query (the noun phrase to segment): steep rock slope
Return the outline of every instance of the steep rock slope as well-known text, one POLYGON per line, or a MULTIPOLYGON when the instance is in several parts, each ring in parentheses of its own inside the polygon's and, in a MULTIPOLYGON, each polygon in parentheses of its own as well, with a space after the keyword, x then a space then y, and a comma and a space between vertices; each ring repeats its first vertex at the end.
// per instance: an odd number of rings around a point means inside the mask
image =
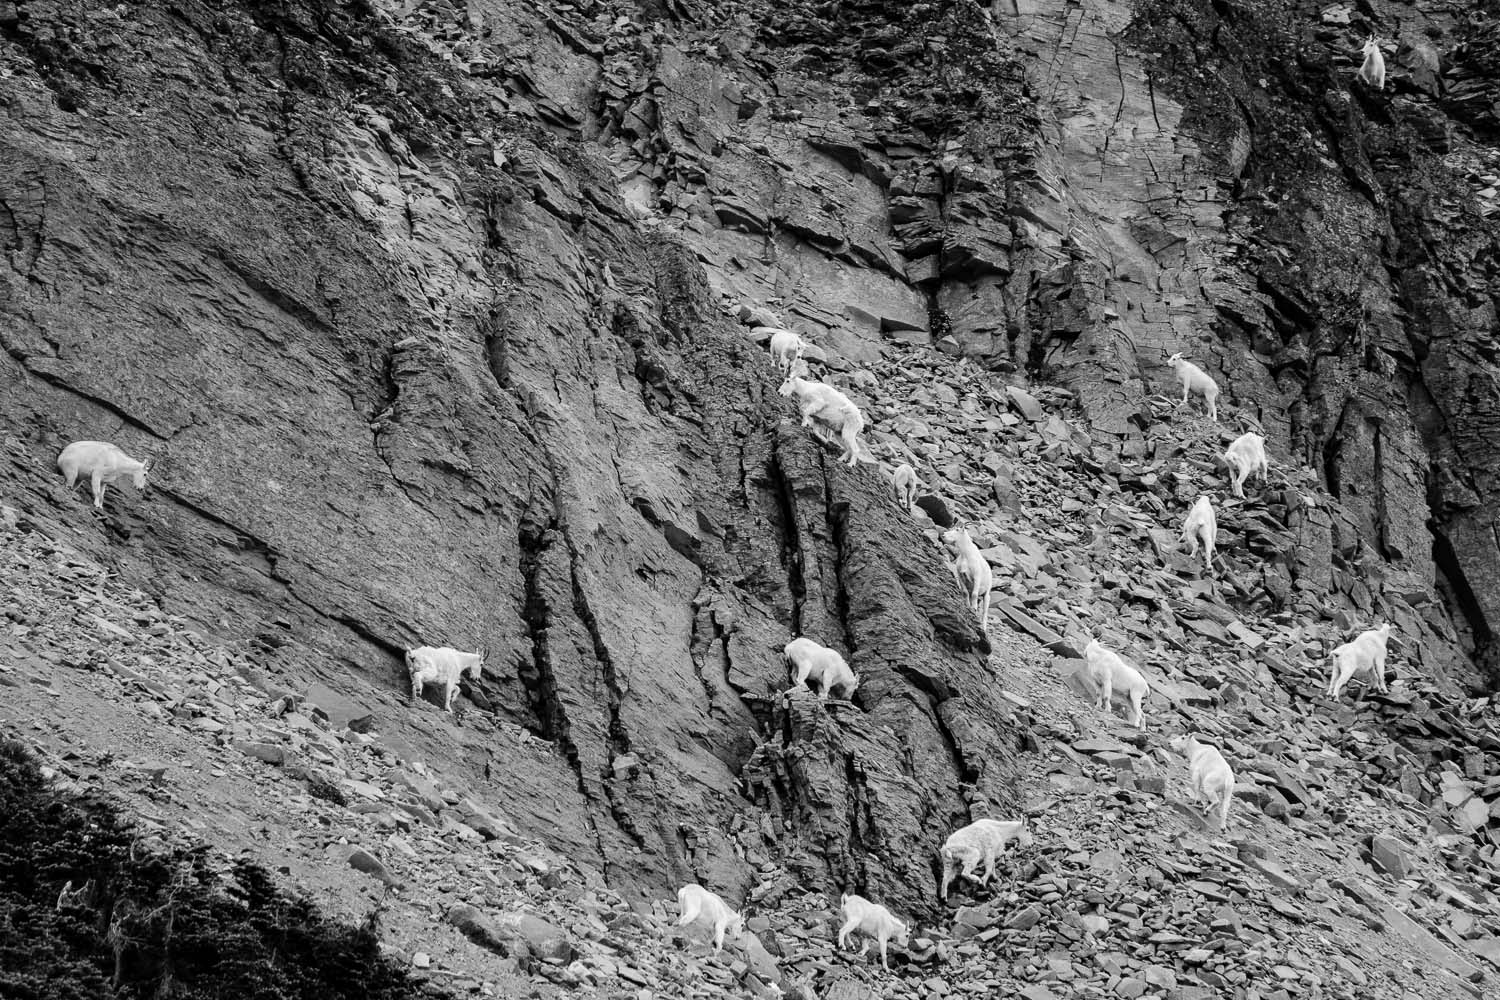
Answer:
MULTIPOLYGON (((378 692, 380 740, 400 756, 431 761, 614 886, 655 896, 688 877, 787 897, 804 882, 752 859, 764 843, 820 893, 852 884, 917 913, 932 910, 926 852, 977 805, 1012 803, 1011 714, 995 682, 1025 657, 1011 646, 993 662, 920 529, 891 508, 871 470, 845 473, 789 422, 763 355, 724 319, 715 292, 762 320, 766 304, 808 331, 874 420, 870 441, 918 460, 968 516, 984 516, 1036 458, 1122 479, 1146 494, 1134 516, 1099 507, 1100 521, 1140 542, 1167 522, 1163 470, 1179 462, 1206 473, 1219 439, 1154 432, 1152 352, 1202 334, 1258 281, 1237 250, 1191 128, 1118 42, 1128 13, 1105 4, 991 13, 963 4, 745 8, 453 4, 68 6, 36 2, 4 9, 8 258, 1 409, 17 507, 66 514, 80 548, 222 637, 250 644, 261 690, 378 692), (903 399, 879 388, 920 367, 918 354, 881 359, 884 338, 1058 374, 1077 387, 1087 432, 987 383, 956 391, 955 367, 903 399), (61 443, 105 436, 162 462, 147 497, 118 499, 96 524, 49 467, 61 443), (400 648, 422 640, 490 650, 458 724, 397 708, 400 648), (855 703, 821 711, 803 694, 781 704, 780 643, 799 630, 844 648, 863 678, 855 703), (1021 450, 1001 446, 1013 406, 1039 425, 1021 450), (919 393, 960 423, 939 432, 911 412, 919 393), (521 760, 503 743, 524 731, 548 747, 521 760)), ((1207 609, 1117 565, 1081 566, 1011 591, 999 615, 1062 652, 1105 613, 1146 649, 1196 654, 1174 669, 1214 669, 1198 645, 1267 620, 1297 630, 1281 654, 1239 658, 1215 688, 1285 708, 1312 658, 1356 620, 1397 615, 1423 673, 1438 678, 1401 740, 1383 735, 1358 770, 1401 777, 1404 795, 1474 811, 1456 837, 1487 836, 1493 762, 1455 697, 1485 621, 1471 591, 1485 559, 1454 577, 1448 608, 1425 600, 1436 569, 1421 561, 1423 454, 1346 426, 1340 509, 1283 499, 1235 527, 1251 552, 1207 609), (1378 484, 1367 490, 1360 456, 1380 455, 1378 484)), ((1266 422, 1278 461, 1296 454, 1255 356, 1229 349, 1221 369, 1244 414, 1266 422)), ((998 564, 1032 574, 1045 556, 1018 539, 998 564)))
MULTIPOLYGON (((1426 676, 1421 649, 1446 637, 1399 599, 1379 597, 1375 613, 1397 623, 1390 694, 1322 695, 1326 651, 1350 630, 1335 593, 1292 616, 1258 600, 1262 555, 1305 534, 1308 511, 1347 512, 1296 483, 1253 484, 1247 500, 1227 500, 1210 461, 1218 431, 1159 402, 1151 438, 1180 444, 1172 460, 1123 460, 1056 409, 1066 395, 1036 387, 1046 404, 967 365, 912 350, 879 364, 871 438, 903 441, 959 470, 955 501, 969 514, 1001 575, 994 642, 1007 670, 1001 700, 1029 749, 1016 760, 1037 846, 1003 859, 998 886, 957 885, 948 909, 930 906, 933 883, 909 911, 915 934, 889 974, 833 947, 839 920, 796 845, 815 829, 804 813, 734 832, 756 874, 745 903, 756 937, 711 956, 698 932, 674 931, 667 902, 621 897, 587 861, 566 858, 516 831, 511 797, 477 792, 436 754, 423 764, 419 735, 445 736, 438 712, 388 713, 397 696, 378 691, 364 705, 327 686, 292 695, 267 680, 251 654, 204 640, 62 541, 68 521, 0 510, 0 581, 15 602, 0 647, 0 722, 49 748, 70 780, 126 797, 154 830, 185 826, 282 869, 357 920, 377 915, 390 951, 452 989, 507 992, 516 974, 606 996, 628 989, 764 995, 927 997, 998 990, 1045 996, 1146 995, 1185 998, 1296 991, 1329 996, 1484 996, 1500 950, 1493 812, 1500 724, 1484 700, 1452 699, 1426 676), (1072 655, 1090 629, 1143 665, 1153 685, 1145 733, 1095 710, 1072 655), (1190 728, 1215 736, 1239 777, 1229 830, 1201 819, 1167 739, 1190 728), (1221 563, 1212 578, 1181 550, 1172 529, 1194 492, 1219 495, 1221 563)), ((787 788, 813 743, 763 743, 746 777, 787 788)), ((555 751, 520 728, 499 724, 491 746, 512 758, 545 758, 555 751)), ((789 718, 804 738, 828 724, 803 693, 789 718)), ((893 804, 872 795, 865 806, 878 816, 893 804)))
POLYGON ((835 470, 805 433, 789 425, 765 355, 729 328, 689 254, 666 240, 639 237, 595 164, 523 119, 486 114, 486 97, 356 8, 298 4, 269 13, 228 3, 167 9, 27 8, 14 24, 4 153, 12 247, 5 287, 4 418, 24 504, 71 504, 49 466, 60 441, 103 437, 157 461, 149 494, 115 503, 81 538, 128 579, 223 635, 255 639, 300 691, 309 663, 343 667, 376 686, 405 688, 399 651, 422 642, 488 649, 486 675, 471 695, 482 711, 434 751, 514 797, 521 823, 602 869, 614 883, 657 892, 696 877, 743 888, 749 872, 723 831, 756 806, 737 791, 737 777, 761 740, 787 741, 800 759, 777 794, 806 808, 816 866, 839 882, 911 898, 928 873, 903 845, 933 840, 967 813, 959 784, 1008 802, 1010 740, 999 726, 978 628, 952 604, 940 560, 886 503, 874 476, 835 470), (801 632, 845 649, 863 680, 855 705, 837 709, 837 721, 786 722, 775 696, 786 683, 779 647, 801 632), (487 745, 487 728, 500 721, 523 727, 556 747, 547 760, 513 764, 487 745))
POLYGON ((1179 349, 1198 359, 1224 386, 1227 418, 1264 426, 1276 454, 1308 463, 1355 515, 1392 588, 1440 591, 1465 640, 1441 666, 1453 683, 1480 683, 1472 662, 1488 664, 1497 566, 1491 474, 1496 382, 1489 342, 1495 156, 1482 54, 1493 17, 1440 4, 1311 5, 1286 2, 1000 3, 675 4, 668 10, 609 3, 568 5, 538 20, 524 3, 429 1, 397 10, 404 24, 474 76, 500 83, 500 102, 607 156, 624 197, 693 244, 717 290, 752 305, 768 304, 839 356, 866 363, 882 338, 929 344, 1002 368, 1027 367, 1073 385, 1093 427, 1141 447, 1148 395, 1171 381, 1164 356, 1179 349), (1385 40, 1391 82, 1381 95, 1353 82, 1359 44, 1371 32, 1385 40))

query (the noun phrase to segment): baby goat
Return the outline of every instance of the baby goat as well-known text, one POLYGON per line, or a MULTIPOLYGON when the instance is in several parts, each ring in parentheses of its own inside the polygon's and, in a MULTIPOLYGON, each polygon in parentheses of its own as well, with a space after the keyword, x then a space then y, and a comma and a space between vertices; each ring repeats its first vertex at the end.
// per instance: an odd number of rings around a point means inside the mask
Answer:
POLYGON ((453 702, 458 692, 461 678, 466 673, 476 681, 480 676, 484 657, 482 653, 466 653, 447 647, 430 647, 424 646, 405 651, 405 661, 409 673, 413 700, 420 700, 425 686, 429 684, 440 684, 444 687, 443 707, 451 714, 453 702))
POLYGON ((1384 692, 1388 690, 1384 675, 1388 639, 1392 626, 1388 621, 1378 629, 1364 631, 1354 639, 1335 648, 1331 653, 1332 669, 1326 695, 1335 698, 1356 674, 1365 673, 1376 691, 1384 692))
POLYGON ((1364 44, 1362 51, 1364 59, 1358 73, 1359 78, 1378 91, 1383 90, 1386 72, 1384 58, 1375 37, 1371 36, 1364 44))
POLYGON ((1210 499, 1207 495, 1200 495, 1188 513, 1182 529, 1182 539, 1191 544, 1190 556, 1198 554, 1200 539, 1204 550, 1205 572, 1212 572, 1212 562, 1214 557, 1217 531, 1216 518, 1210 499))
POLYGON ((795 396, 801 413, 803 427, 809 427, 815 419, 828 426, 841 438, 844 450, 840 458, 852 467, 858 463, 858 451, 857 436, 864 426, 863 418, 857 406, 842 393, 833 387, 820 382, 808 380, 799 376, 795 367, 778 390, 783 397, 795 396))
POLYGON ((1178 408, 1187 404, 1190 394, 1199 394, 1204 397, 1208 414, 1211 420, 1217 421, 1216 401, 1220 391, 1215 381, 1201 369, 1192 363, 1184 359, 1181 353, 1175 353, 1167 359, 1183 386, 1183 399, 1178 408))
POLYGON ((687 926, 700 917, 706 917, 711 922, 714 932, 714 949, 716 953, 721 950, 727 932, 734 938, 738 938, 743 929, 743 917, 728 906, 721 897, 698 884, 692 883, 682 887, 677 894, 678 905, 680 913, 676 926, 687 926))
POLYGON ((1140 672, 1117 654, 1103 646, 1098 640, 1091 640, 1085 649, 1086 671, 1098 694, 1096 706, 1107 713, 1112 712, 1112 698, 1114 692, 1119 691, 1128 697, 1133 713, 1131 724, 1140 729, 1144 729, 1142 705, 1145 697, 1150 694, 1148 683, 1140 672))
POLYGON ((1196 800, 1208 800, 1202 810, 1205 815, 1217 805, 1221 829, 1227 829, 1227 821, 1232 799, 1235 780, 1230 766, 1217 748, 1209 744, 1199 742, 1195 734, 1175 737, 1170 743, 1173 750, 1184 754, 1189 762, 1191 786, 1196 800))
MULTIPOLYGON (((838 934, 838 946, 842 950, 850 933, 857 930, 868 937, 874 937, 879 943, 882 966, 888 970, 887 953, 887 942, 894 940, 898 947, 907 947, 908 933, 907 925, 895 917, 886 907, 872 902, 858 895, 843 895, 840 900, 845 921, 838 934)), ((868 948, 867 940, 860 954, 868 948)))
POLYGON ((980 819, 954 832, 939 851, 944 865, 939 899, 946 899, 948 888, 954 877, 971 878, 981 861, 985 864, 985 873, 979 881, 981 885, 987 884, 993 876, 997 856, 1004 852, 1007 844, 1013 839, 1023 848, 1031 845, 1032 838, 1023 821, 1004 821, 992 819, 980 819))
POLYGON ((94 441, 77 441, 66 446, 58 456, 56 464, 66 477, 65 487, 71 491, 79 476, 87 476, 91 483, 95 509, 102 509, 107 484, 118 483, 128 477, 139 491, 146 487, 150 463, 133 460, 114 444, 94 441))
POLYGON ((807 637, 799 637, 788 642, 784 648, 784 658, 789 668, 795 668, 794 688, 815 680, 819 683, 820 699, 826 702, 834 686, 844 688, 846 699, 851 698, 857 687, 857 678, 845 660, 836 650, 826 647, 807 637))
POLYGON ((1242 487, 1251 474, 1258 471, 1263 483, 1268 476, 1269 465, 1264 446, 1264 437, 1248 431, 1231 443, 1222 458, 1231 471, 1231 484, 1234 495, 1238 497, 1245 496, 1242 487))
POLYGON ((897 501, 904 510, 911 511, 915 504, 918 492, 918 478, 915 470, 910 464, 902 463, 894 469, 892 476, 892 487, 897 501))
POLYGON ((801 359, 806 343, 793 331, 776 328, 759 328, 770 332, 769 350, 775 362, 783 373, 790 372, 797 361, 801 359))
POLYGON ((993 584, 993 571, 965 528, 960 527, 945 531, 941 537, 954 553, 955 558, 950 567, 956 580, 966 593, 969 605, 979 617, 982 629, 986 634, 991 591, 993 584))

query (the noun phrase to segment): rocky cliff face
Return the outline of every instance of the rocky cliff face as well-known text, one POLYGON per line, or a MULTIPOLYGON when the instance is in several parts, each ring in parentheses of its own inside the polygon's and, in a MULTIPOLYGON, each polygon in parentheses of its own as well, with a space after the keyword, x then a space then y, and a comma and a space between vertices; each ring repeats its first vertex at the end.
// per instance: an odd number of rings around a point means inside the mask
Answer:
POLYGON ((1004 804, 1013 738, 1001 729, 984 639, 950 599, 944 566, 872 477, 838 470, 813 439, 788 423, 765 356, 719 310, 691 253, 676 241, 638 231, 597 155, 503 105, 505 91, 465 79, 372 15, 310 5, 253 14, 237 5, 81 10, 28 5, 12 13, 4 161, 10 268, 5 275, 5 421, 23 485, 47 504, 71 504, 49 467, 58 440, 104 437, 157 462, 147 498, 116 503, 84 538, 125 577, 222 634, 253 640, 295 686, 307 668, 345 667, 377 688, 404 689, 401 648, 425 642, 488 650, 485 674, 448 756, 490 775, 525 822, 622 885, 661 890, 694 879, 744 886, 749 868, 732 834, 762 809, 803 819, 811 865, 842 883, 907 895, 930 880, 927 857, 909 851, 968 815, 960 784, 1004 804), (800 696, 783 707, 781 645, 803 632, 846 651, 863 681, 854 703, 824 714, 800 696), (512 765, 493 744, 499 726, 522 727, 556 747, 544 765, 512 765))
MULTIPOLYGON (((1061 382, 1115 457, 1170 465, 1182 450, 1149 433, 1151 393, 1171 391, 1161 354, 1185 350, 1225 386, 1225 425, 1263 425, 1278 463, 1310 462, 1342 506, 1292 512, 1299 544, 1266 543, 1237 593, 1241 606, 1296 612, 1327 596, 1360 619, 1401 604, 1415 660, 1450 692, 1471 680, 1497 621, 1492 324, 1487 20, 1454 21, 1434 3, 1379 10, 1381 34, 1402 40, 1386 95, 1360 90, 1349 60, 1370 15, 1282 6, 920 3, 559 4, 536 8, 513 2, 68 4, 34 0, 0 6, 4 268, 0 418, 23 505, 71 509, 81 546, 174 611, 254 648, 271 684, 401 691, 400 649, 423 642, 489 650, 460 725, 404 732, 394 709, 382 726, 506 800, 519 824, 624 886, 656 893, 690 878, 743 889, 770 845, 812 875, 913 907, 930 906, 929 848, 981 803, 1009 806, 1014 746, 984 639, 954 600, 941 560, 867 470, 849 474, 790 420, 765 357, 734 318, 777 318, 806 331, 853 394, 893 341, 1061 382), (115 500, 93 525, 50 467, 62 443, 105 438, 158 462, 147 496, 115 500), (840 647, 862 678, 853 703, 822 712, 803 694, 784 702, 780 645, 796 633, 840 647), (553 746, 545 760, 513 761, 497 740, 524 729, 553 746)), ((887 403, 870 441, 957 485, 972 471, 887 403)), ((963 515, 983 513, 974 483, 965 481, 963 515)), ((1072 453, 1062 424, 1045 457, 1072 453)))

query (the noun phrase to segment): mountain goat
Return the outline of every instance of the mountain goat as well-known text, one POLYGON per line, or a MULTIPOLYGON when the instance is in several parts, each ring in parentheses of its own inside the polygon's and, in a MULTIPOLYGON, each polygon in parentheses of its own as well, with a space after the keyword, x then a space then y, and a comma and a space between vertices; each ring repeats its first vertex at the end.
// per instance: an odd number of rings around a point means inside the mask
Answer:
POLYGON ((1201 369, 1192 363, 1184 359, 1182 353, 1175 353, 1168 358, 1168 362, 1172 367, 1183 387, 1183 398, 1178 408, 1186 405, 1191 394, 1203 395, 1210 420, 1217 421, 1216 401, 1220 391, 1215 381, 1201 369))
POLYGON ((1112 712, 1112 698, 1115 691, 1123 692, 1128 698, 1133 712, 1131 724, 1143 730, 1143 700, 1149 693, 1149 685, 1141 673, 1116 653, 1105 647, 1095 639, 1090 641, 1085 650, 1086 673, 1097 690, 1097 707, 1106 712, 1112 712))
POLYGON ((940 850, 943 868, 939 899, 946 899, 948 888, 954 877, 971 878, 981 861, 986 865, 984 875, 979 881, 981 885, 987 884, 993 876, 996 858, 1004 852, 1007 844, 1013 839, 1022 847, 1031 846, 1032 838, 1023 821, 1004 821, 992 819, 980 819, 952 833, 940 850))
POLYGON ((982 632, 988 633, 988 613, 993 582, 993 571, 966 529, 960 527, 945 531, 942 536, 943 541, 953 550, 955 558, 950 567, 956 580, 968 596, 968 604, 977 614, 981 623, 982 632))
POLYGON ((1182 530, 1182 540, 1191 544, 1190 556, 1196 555, 1201 541, 1204 551, 1204 564, 1206 572, 1212 572, 1212 562, 1214 557, 1217 531, 1216 518, 1210 499, 1207 495, 1200 495, 1186 516, 1182 530))
POLYGON ((118 483, 128 477, 138 491, 146 487, 150 463, 133 460, 114 444, 94 441, 78 441, 67 445, 58 456, 56 463, 65 476, 65 488, 72 490, 80 475, 87 476, 90 480, 95 509, 102 509, 107 484, 118 483))
MULTIPOLYGON (((872 902, 858 895, 846 894, 841 897, 841 906, 845 921, 838 934, 838 947, 844 950, 849 933, 857 930, 868 937, 874 937, 879 943, 882 966, 888 970, 887 953, 887 942, 894 940, 898 947, 907 947, 908 933, 907 925, 895 917, 886 907, 872 902)), ((869 948, 867 940, 860 954, 869 948)))
POLYGON ((1378 91, 1383 90, 1386 72, 1385 62, 1380 48, 1374 36, 1370 36, 1365 43, 1362 50, 1363 54, 1363 61, 1357 75, 1364 82, 1378 91))
POLYGON ((784 658, 790 668, 795 668, 794 687, 799 687, 814 679, 819 682, 821 700, 826 702, 833 687, 842 687, 845 691, 844 698, 851 698, 857 687, 857 678, 843 657, 835 650, 821 645, 810 638, 800 637, 789 641, 784 648, 784 658))
POLYGON ((783 373, 790 372, 794 366, 801 358, 806 344, 796 332, 778 328, 758 328, 757 332, 764 330, 770 332, 769 350, 775 362, 783 373))
POLYGON ((1332 668, 1326 694, 1334 699, 1356 674, 1366 673, 1374 689, 1381 692, 1388 690, 1384 675, 1388 639, 1392 626, 1388 621, 1378 629, 1364 631, 1354 639, 1335 648, 1331 653, 1332 668))
POLYGON ((743 917, 728 906, 722 898, 698 884, 690 883, 679 890, 677 897, 680 915, 676 926, 688 926, 700 917, 706 917, 713 926, 715 953, 721 950, 727 932, 736 939, 743 929, 743 917))
POLYGON ((1217 748, 1209 744, 1201 743, 1194 734, 1175 737, 1170 743, 1173 750, 1184 754, 1189 762, 1191 786, 1196 800, 1207 800, 1202 810, 1205 815, 1217 805, 1221 829, 1227 829, 1227 820, 1232 800, 1235 780, 1230 766, 1217 748))
POLYGON ((902 463, 893 470, 892 477, 892 487, 897 501, 904 510, 910 511, 914 507, 918 492, 918 478, 915 470, 909 463, 902 463))
POLYGON ((1238 497, 1245 496, 1242 487, 1251 474, 1258 471, 1263 482, 1268 478, 1269 464, 1264 445, 1264 437, 1248 431, 1231 443, 1222 458, 1231 471, 1231 485, 1233 494, 1238 497))
POLYGON ((821 382, 807 380, 796 373, 795 367, 778 390, 783 397, 795 396, 801 413, 803 427, 810 427, 815 419, 828 426, 841 438, 844 450, 840 458, 852 467, 858 463, 858 451, 857 436, 864 426, 863 418, 857 406, 838 390, 821 382))
POLYGON ((410 679, 413 700, 420 700, 425 686, 429 684, 440 684, 444 687, 443 704, 445 711, 452 713, 452 706, 459 689, 461 677, 466 674, 475 681, 480 677, 484 653, 466 653, 451 648, 423 646, 405 651, 405 660, 410 679))

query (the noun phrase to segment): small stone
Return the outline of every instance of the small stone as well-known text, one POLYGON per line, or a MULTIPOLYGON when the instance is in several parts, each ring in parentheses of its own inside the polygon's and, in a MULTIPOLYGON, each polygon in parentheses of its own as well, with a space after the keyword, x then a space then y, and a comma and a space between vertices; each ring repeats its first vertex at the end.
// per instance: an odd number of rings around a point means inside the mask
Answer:
POLYGON ((465 903, 459 903, 451 906, 444 918, 472 941, 503 956, 509 956, 509 948, 492 920, 475 906, 465 903))
POLYGON ((1041 920, 1042 913, 1039 907, 1032 905, 1011 914, 1005 921, 1005 927, 1012 929, 1025 930, 1029 929, 1041 920))
POLYGON ((1273 883, 1285 889, 1299 891, 1304 888, 1303 882, 1279 865, 1263 858, 1251 856, 1248 863, 1263 874, 1273 883))
POLYGON ((1398 879, 1406 878, 1411 872, 1411 863, 1400 842, 1386 835, 1375 835, 1371 842, 1371 851, 1375 864, 1381 869, 1398 879))
POLYGON ((348 856, 347 861, 351 867, 377 878, 387 885, 399 885, 399 880, 395 878, 381 861, 365 850, 360 848, 354 848, 348 856))
POLYGON ((1007 386, 1006 391, 1012 405, 1028 420, 1034 423, 1042 420, 1045 415, 1043 408, 1034 396, 1024 390, 1014 386, 1007 386))
POLYGON ((533 914, 523 912, 503 915, 496 922, 501 935, 510 937, 516 944, 523 945, 526 953, 541 959, 565 965, 576 957, 576 952, 563 929, 533 914))
POLYGON ((1057 1000, 1056 995, 1048 987, 1039 984, 1026 987, 1019 992, 1019 996, 1027 1000, 1057 1000))
POLYGON ((232 745, 246 755, 280 767, 286 760, 286 749, 278 745, 260 742, 237 740, 232 745))

